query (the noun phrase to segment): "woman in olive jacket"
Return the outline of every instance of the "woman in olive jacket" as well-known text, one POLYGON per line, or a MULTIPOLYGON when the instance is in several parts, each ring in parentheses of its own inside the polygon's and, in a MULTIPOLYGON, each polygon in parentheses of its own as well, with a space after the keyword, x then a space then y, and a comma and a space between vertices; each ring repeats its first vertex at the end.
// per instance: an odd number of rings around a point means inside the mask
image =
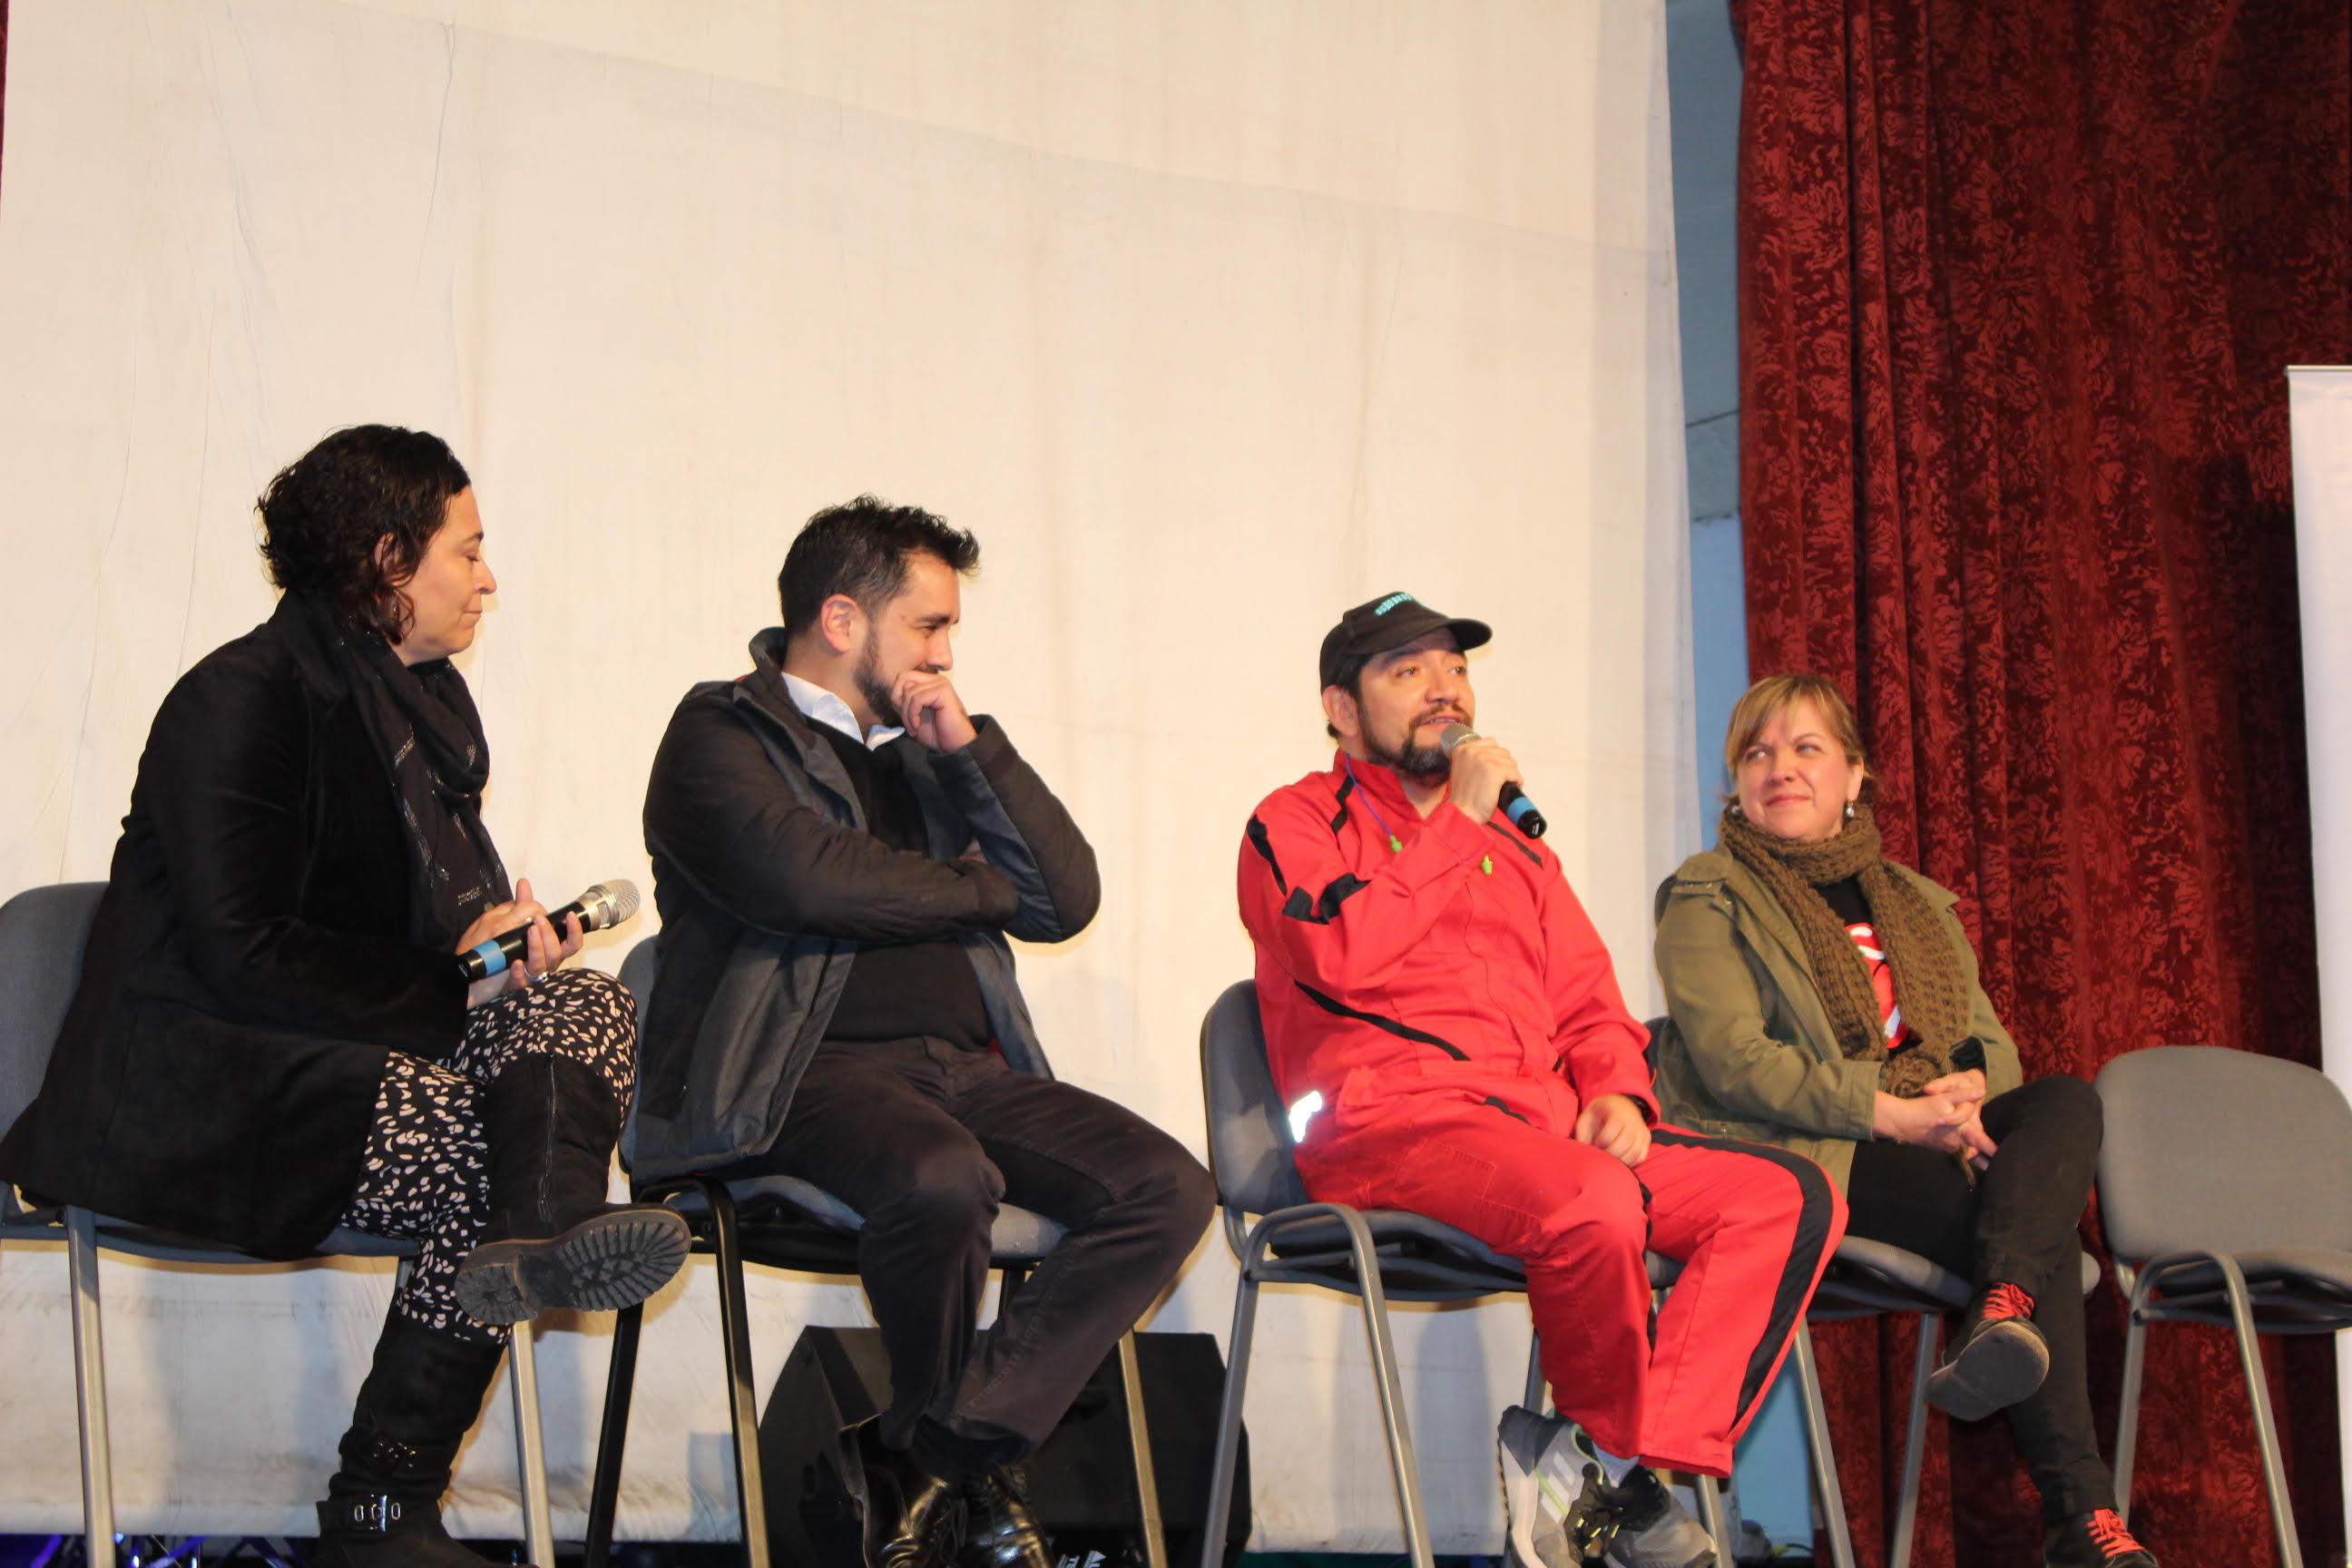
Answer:
POLYGON ((483 1568, 442 1530, 436 1505, 515 1322, 551 1306, 613 1309, 641 1300, 677 1271, 689 1237, 675 1214, 604 1205, 608 1163, 634 1075, 634 1007, 617 982, 586 970, 555 971, 581 944, 576 919, 559 936, 525 882, 512 889, 478 814, 489 761, 478 714, 450 656, 468 647, 494 581, 481 554, 482 526, 465 470, 438 437, 383 426, 338 431, 278 476, 259 502, 268 565, 284 595, 268 622, 205 657, 176 682, 155 717, 70 1007, 38 1096, 0 1142, 0 1174, 35 1198, 222 1241, 264 1257, 300 1257, 338 1226, 416 1242, 419 1254, 393 1300, 320 1515, 319 1568, 483 1568), (469 983, 458 954, 528 926, 520 963, 469 983))
POLYGON ((1976 1420, 2005 1409, 2045 1508, 2047 1563, 2154 1568, 2115 1515, 2112 1476, 2097 1452, 2086 1384, 2077 1225, 2087 1200, 2102 1133, 2098 1100, 2083 1079, 2060 1074, 2023 1083, 2017 1049, 1989 1003, 1950 892, 1883 855, 1864 791, 1867 772, 1853 713, 1835 686, 1819 676, 1782 676, 1758 682, 1735 706, 1725 752, 1737 795, 1725 810, 1717 850, 1692 857, 1659 890, 1655 952, 1671 1016, 1658 1044, 1658 1094, 1667 1118, 1696 1131, 1775 1143, 1818 1160, 1848 1195, 1848 1235, 1902 1246, 1972 1281, 1976 1295, 1929 1387, 1929 1399, 1957 1418, 1976 1420))

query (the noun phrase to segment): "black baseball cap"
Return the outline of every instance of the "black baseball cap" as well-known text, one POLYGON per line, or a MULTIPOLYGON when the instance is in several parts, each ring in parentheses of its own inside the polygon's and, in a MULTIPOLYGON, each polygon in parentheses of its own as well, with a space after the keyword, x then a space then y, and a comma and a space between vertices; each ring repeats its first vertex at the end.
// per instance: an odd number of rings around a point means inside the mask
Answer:
POLYGON ((1339 684, 1343 670, 1349 662, 1391 650, 1439 629, 1452 629, 1461 649, 1465 652, 1492 641, 1492 627, 1477 620, 1446 616, 1404 592, 1390 593, 1348 610, 1323 640, 1319 657, 1320 689, 1339 684))

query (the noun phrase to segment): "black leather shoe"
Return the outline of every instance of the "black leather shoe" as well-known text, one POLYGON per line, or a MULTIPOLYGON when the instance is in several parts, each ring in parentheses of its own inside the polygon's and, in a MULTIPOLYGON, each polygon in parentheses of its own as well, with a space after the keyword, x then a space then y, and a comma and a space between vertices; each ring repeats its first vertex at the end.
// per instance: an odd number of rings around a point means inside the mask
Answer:
POLYGON ((862 1518, 864 1568, 951 1568, 963 1540, 965 1513, 963 1489, 920 1468, 909 1454, 888 1447, 880 1440, 877 1417, 871 1417, 844 1435, 845 1459, 841 1472, 862 1518))
POLYGON ((963 1483, 969 1521, 963 1545, 956 1559, 958 1568, 1055 1568, 1055 1557, 1044 1530, 1029 1507, 1025 1478, 1016 1468, 999 1466, 963 1483))

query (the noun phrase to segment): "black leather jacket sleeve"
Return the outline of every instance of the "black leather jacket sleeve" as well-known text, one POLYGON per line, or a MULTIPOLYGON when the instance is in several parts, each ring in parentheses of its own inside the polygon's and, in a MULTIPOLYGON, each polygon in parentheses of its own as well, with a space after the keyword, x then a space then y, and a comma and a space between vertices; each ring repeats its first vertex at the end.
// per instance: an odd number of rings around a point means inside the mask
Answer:
POLYGON ((692 693, 675 713, 653 763, 644 816, 647 848, 719 909, 746 924, 783 934, 810 934, 869 942, 930 940, 1010 924, 1021 910, 1021 894, 1008 875, 978 858, 938 861, 919 853, 894 850, 857 827, 837 823, 795 795, 722 689, 692 693))
POLYGON ((1012 880, 1019 894, 1019 906, 1003 928, 1013 938, 1051 943, 1073 938, 1091 921, 1099 908, 1100 887, 1095 853, 1072 817, 991 718, 977 717, 978 738, 959 752, 935 754, 930 767, 952 802, 971 826, 976 844, 990 864, 1012 880))
POLYGON ((464 1030, 466 985, 453 957, 395 938, 334 927, 307 909, 313 813, 329 807, 312 795, 312 711, 298 677, 249 660, 213 660, 175 688, 158 712, 148 755, 165 763, 142 780, 143 805, 152 822, 194 973, 234 1015, 330 1036, 437 1055, 455 1046, 464 1030))

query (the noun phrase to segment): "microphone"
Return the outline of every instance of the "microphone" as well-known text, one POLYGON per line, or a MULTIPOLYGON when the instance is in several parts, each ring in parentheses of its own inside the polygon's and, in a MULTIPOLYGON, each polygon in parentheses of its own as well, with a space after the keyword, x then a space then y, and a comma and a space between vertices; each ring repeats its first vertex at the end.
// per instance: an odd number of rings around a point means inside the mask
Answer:
MULTIPOLYGON (((560 935, 566 917, 578 915, 583 931, 609 929, 634 918, 642 901, 636 886, 624 878, 591 886, 572 902, 550 913, 549 920, 560 935)), ((501 973, 524 954, 529 926, 524 924, 485 942, 459 955, 460 967, 468 982, 501 973)))
MULTIPOLYGON (((1498 806, 1511 822, 1530 839, 1542 837, 1549 827, 1546 819, 1516 783, 1506 781, 1498 793, 1498 806)), ((1449 758, 1461 743, 1484 738, 1467 725, 1454 722, 1441 731, 1440 747, 1449 758)))

